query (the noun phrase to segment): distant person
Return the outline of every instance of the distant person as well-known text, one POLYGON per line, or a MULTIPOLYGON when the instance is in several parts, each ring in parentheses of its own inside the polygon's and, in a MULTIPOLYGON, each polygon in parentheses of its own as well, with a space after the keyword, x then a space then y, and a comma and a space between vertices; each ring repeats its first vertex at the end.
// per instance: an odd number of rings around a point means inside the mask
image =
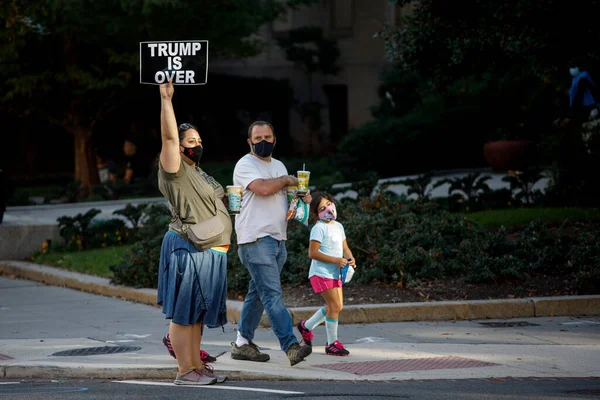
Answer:
POLYGON ((334 198, 330 195, 320 192, 314 194, 310 208, 311 217, 317 220, 310 233, 308 256, 312 260, 308 277, 315 293, 320 293, 326 305, 320 309, 310 318, 297 324, 297 328, 301 334, 306 344, 312 346, 313 330, 324 321, 327 335, 327 341, 324 354, 336 356, 346 356, 350 353, 338 339, 338 322, 339 314, 343 307, 343 296, 341 274, 341 269, 348 264, 355 267, 355 260, 347 243, 343 225, 337 221, 337 212, 334 198))
POLYGON ((104 184, 113 183, 117 181, 118 177, 118 171, 116 163, 111 159, 107 158, 103 151, 97 151, 96 160, 100 183, 104 184))
POLYGON ((567 115, 564 119, 559 118, 555 119, 554 124, 558 126, 565 126, 569 124, 571 120, 579 124, 583 123, 598 116, 598 110, 600 106, 600 99, 597 93, 598 89, 587 70, 581 69, 577 62, 572 62, 569 72, 572 77, 571 86, 569 90, 569 103, 567 115))
POLYGON ((124 141, 123 148, 123 152, 125 156, 125 165, 123 179, 125 183, 129 184, 133 182, 134 178, 140 177, 141 170, 139 167, 139 160, 137 154, 137 147, 132 140, 128 139, 124 141))

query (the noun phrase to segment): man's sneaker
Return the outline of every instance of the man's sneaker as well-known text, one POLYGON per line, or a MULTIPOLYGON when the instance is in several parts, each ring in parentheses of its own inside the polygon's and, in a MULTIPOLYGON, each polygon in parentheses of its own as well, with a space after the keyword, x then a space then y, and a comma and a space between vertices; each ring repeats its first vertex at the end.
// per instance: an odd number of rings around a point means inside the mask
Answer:
POLYGON ((297 324, 297 328, 301 335, 305 344, 309 346, 312 346, 312 341, 314 337, 314 333, 306 328, 305 327, 305 321, 302 321, 297 324))
POLYGON ((218 380, 214 377, 210 377, 201 371, 195 368, 193 368, 184 374, 180 374, 178 371, 176 378, 174 382, 175 385, 208 385, 213 384, 218 380))
POLYGON ((229 378, 225 375, 220 375, 215 372, 213 367, 208 365, 204 365, 204 369, 200 370, 204 375, 210 378, 214 378, 216 379, 216 383, 222 383, 224 382, 229 378))
MULTIPOLYGON (((162 341, 165 346, 168 350, 170 355, 176 360, 176 356, 170 340, 169 334, 168 334, 163 337, 162 341)), ((215 362, 216 358, 212 356, 211 356, 205 351, 204 350, 200 350, 200 355, 201 359, 204 363, 208 363, 215 362)))
POLYGON ((326 345, 325 350, 326 354, 328 355, 341 356, 347 356, 350 354, 348 350, 346 350, 342 343, 337 340, 330 345, 326 345))
POLYGON ((257 345, 250 341, 249 340, 249 344, 242 345, 241 347, 238 347, 235 342, 230 343, 232 344, 231 358, 238 360, 244 360, 260 362, 265 362, 271 359, 268 354, 261 353, 257 345))
POLYGON ((290 365, 293 366, 304 360, 306 357, 312 353, 312 347, 308 345, 301 345, 297 343, 293 343, 286 351, 286 354, 290 362, 290 365))

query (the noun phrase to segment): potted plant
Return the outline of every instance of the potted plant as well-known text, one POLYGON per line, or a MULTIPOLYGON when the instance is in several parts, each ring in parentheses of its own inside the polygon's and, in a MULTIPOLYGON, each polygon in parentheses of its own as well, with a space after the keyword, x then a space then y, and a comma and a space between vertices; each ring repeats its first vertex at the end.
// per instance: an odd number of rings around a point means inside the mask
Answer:
POLYGON ((497 128, 494 133, 484 145, 483 151, 485 159, 494 170, 504 171, 511 170, 523 170, 531 164, 533 159, 533 142, 527 138, 525 127, 522 122, 515 127, 503 128, 497 128))

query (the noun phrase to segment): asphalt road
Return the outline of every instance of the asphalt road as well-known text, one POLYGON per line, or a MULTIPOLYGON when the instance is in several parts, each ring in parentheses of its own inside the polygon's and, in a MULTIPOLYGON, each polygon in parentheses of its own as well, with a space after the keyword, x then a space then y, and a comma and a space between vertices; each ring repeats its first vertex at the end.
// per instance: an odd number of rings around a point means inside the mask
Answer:
POLYGON ((375 400, 383 399, 472 400, 541 400, 600 399, 600 378, 586 378, 584 379, 503 379, 416 381, 392 382, 376 382, 268 381, 228 382, 224 384, 204 387, 188 387, 176 386, 166 381, 107 381, 85 380, 35 381, 20 381, 0 380, 0 398, 42 400, 69 400, 162 399, 205 399, 217 397, 221 400, 256 399, 290 399, 333 400, 337 399, 352 400, 366 399, 375 400))

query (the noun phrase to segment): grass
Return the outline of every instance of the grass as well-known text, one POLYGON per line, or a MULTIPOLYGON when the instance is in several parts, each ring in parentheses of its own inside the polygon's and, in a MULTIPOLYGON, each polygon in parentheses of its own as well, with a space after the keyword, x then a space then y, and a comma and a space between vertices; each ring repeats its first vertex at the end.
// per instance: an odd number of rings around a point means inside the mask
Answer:
POLYGON ((108 266, 118 264, 121 260, 125 251, 129 249, 132 245, 124 245, 122 246, 114 246, 102 249, 95 249, 77 252, 52 252, 45 254, 36 255, 32 261, 39 264, 48 265, 82 273, 108 278, 113 276, 108 266))
POLYGON ((464 214, 464 216, 482 226, 491 227, 524 225, 534 221, 552 222, 561 221, 566 219, 577 220, 600 220, 600 209, 572 208, 512 208, 514 209, 488 210, 464 214))

